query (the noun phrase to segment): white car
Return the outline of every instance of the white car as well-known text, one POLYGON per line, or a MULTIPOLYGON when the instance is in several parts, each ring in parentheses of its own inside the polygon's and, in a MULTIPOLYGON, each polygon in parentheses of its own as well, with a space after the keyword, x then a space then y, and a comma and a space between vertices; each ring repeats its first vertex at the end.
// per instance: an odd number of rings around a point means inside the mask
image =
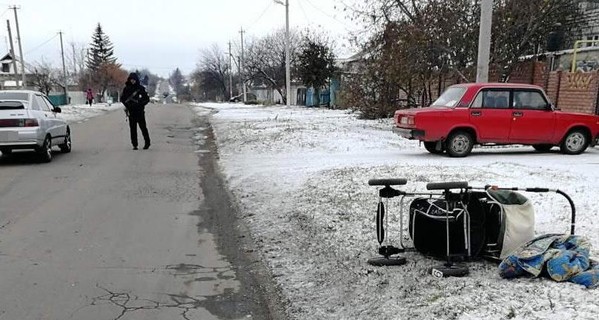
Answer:
POLYGON ((9 91, 0 91, 0 152, 5 156, 11 154, 14 149, 30 149, 36 152, 42 162, 50 162, 52 158, 52 146, 58 146, 63 153, 71 152, 71 131, 66 121, 57 116, 61 109, 52 105, 46 96, 40 92, 25 90, 11 90, 9 91))

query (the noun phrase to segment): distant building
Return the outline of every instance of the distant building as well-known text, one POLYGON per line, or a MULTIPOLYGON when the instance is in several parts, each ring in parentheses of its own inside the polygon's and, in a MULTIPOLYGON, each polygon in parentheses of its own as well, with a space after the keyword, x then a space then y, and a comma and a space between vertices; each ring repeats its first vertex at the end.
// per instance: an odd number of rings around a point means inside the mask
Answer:
MULTIPOLYGON (((599 41, 599 3, 592 1, 580 1, 579 5, 583 13, 586 24, 581 31, 581 36, 579 40, 595 40, 599 41)), ((593 46, 593 43, 589 43, 584 46, 588 47, 593 46)))
MULTIPOLYGON (((12 54, 8 53, 0 59, 0 89, 15 89, 22 84, 21 71, 21 63, 18 56, 16 62, 17 74, 16 76, 13 63, 13 59, 12 54), (17 83, 17 79, 18 77, 18 86, 17 83)), ((27 71, 27 64, 26 67, 25 75, 26 79, 26 83, 25 87, 30 88, 32 87, 31 78, 32 74, 27 71)))

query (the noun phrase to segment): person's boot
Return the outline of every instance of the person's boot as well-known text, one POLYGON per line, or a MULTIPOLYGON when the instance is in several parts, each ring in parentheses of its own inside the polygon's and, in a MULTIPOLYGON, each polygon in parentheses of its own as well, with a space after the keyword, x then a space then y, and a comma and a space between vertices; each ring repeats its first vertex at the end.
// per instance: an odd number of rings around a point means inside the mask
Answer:
POLYGON ((145 150, 149 149, 150 145, 150 143, 148 142, 146 142, 143 148, 145 150))

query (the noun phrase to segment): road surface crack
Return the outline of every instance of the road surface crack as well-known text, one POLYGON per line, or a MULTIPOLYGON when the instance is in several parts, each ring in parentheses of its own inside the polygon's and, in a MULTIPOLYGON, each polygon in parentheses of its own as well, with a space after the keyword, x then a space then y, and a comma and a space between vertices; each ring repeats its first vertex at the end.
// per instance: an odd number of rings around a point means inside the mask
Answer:
POLYGON ((120 313, 114 320, 122 319, 126 314, 142 310, 157 310, 171 308, 182 309, 181 315, 183 319, 190 320, 188 314, 191 310, 195 310, 201 307, 201 301, 202 300, 185 295, 179 294, 164 294, 170 298, 171 302, 165 303, 148 299, 142 299, 130 293, 124 292, 114 292, 97 284, 96 287, 106 292, 106 294, 93 298, 92 299, 91 306, 96 306, 107 303, 111 304, 120 308, 120 313))

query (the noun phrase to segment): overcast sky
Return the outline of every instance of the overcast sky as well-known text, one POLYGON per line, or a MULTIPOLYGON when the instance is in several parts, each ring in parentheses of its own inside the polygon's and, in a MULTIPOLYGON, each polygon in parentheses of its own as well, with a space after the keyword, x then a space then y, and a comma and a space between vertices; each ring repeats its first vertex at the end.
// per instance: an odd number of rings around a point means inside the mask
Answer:
MULTIPOLYGON (((11 2, 0 1, 1 34, 5 37, 1 47, 6 53, 8 42, 6 20, 10 19, 15 43, 16 34, 13 11, 7 8, 13 4, 19 5, 18 16, 25 60, 30 63, 44 59, 50 62, 56 67, 61 67, 59 38, 57 34, 61 29, 64 33, 65 51, 70 41, 88 45, 98 21, 115 46, 115 54, 126 69, 146 67, 162 76, 166 76, 178 66, 186 75, 195 68, 200 49, 216 43, 226 50, 228 40, 235 41, 235 47, 239 42, 241 26, 247 30, 247 38, 262 36, 285 26, 285 8, 271 0, 63 0, 15 0, 11 2)), ((354 51, 347 47, 346 35, 353 25, 345 16, 343 3, 349 3, 353 0, 290 0, 290 16, 291 26, 301 28, 309 27, 332 35, 338 42, 337 52, 341 56, 349 55, 354 51)))

